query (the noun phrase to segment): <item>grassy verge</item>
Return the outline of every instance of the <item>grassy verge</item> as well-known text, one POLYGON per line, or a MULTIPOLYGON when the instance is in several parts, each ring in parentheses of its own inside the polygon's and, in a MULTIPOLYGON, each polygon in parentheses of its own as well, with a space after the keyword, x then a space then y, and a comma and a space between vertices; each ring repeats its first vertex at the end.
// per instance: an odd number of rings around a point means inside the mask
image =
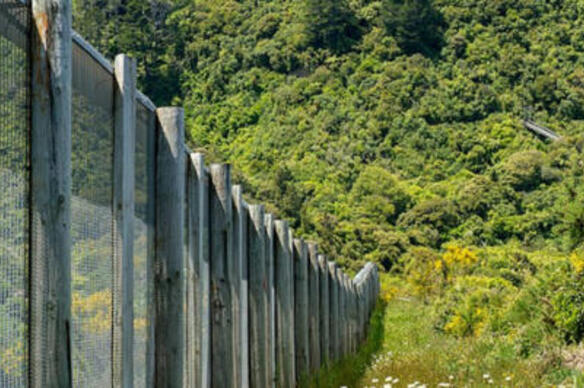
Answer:
POLYGON ((514 344, 503 337, 483 336, 476 338, 462 338, 442 333, 434 329, 430 318, 432 306, 415 297, 395 297, 386 303, 386 310, 383 316, 383 334, 377 335, 384 340, 369 367, 358 381, 343 385, 358 387, 375 386, 381 387, 388 380, 400 380, 390 386, 394 388, 405 387, 417 381, 430 387, 436 387, 440 383, 454 387, 553 387, 557 386, 574 387, 584 387, 584 380, 581 373, 564 368, 557 361, 557 355, 562 349, 552 349, 528 358, 518 356, 514 344))
POLYGON ((343 386, 352 387, 356 387, 358 382, 371 364, 374 355, 378 353, 384 343, 386 303, 380 299, 372 314, 368 334, 365 342, 361 345, 357 354, 343 359, 331 365, 327 365, 320 370, 318 374, 314 376, 308 381, 304 381, 300 383, 300 387, 321 388, 337 388, 343 386))

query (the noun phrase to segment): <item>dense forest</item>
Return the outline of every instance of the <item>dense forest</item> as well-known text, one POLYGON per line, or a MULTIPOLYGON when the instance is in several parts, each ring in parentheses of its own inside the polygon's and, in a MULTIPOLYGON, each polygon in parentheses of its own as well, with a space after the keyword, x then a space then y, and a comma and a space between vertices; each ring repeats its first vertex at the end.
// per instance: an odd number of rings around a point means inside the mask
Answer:
POLYGON ((189 145, 206 153, 211 160, 233 162, 236 178, 244 187, 249 199, 265 201, 278 216, 288 219, 299 234, 315 239, 330 258, 353 270, 372 260, 392 276, 385 294, 388 299, 405 288, 431 306, 431 323, 438 332, 457 337, 501 338, 493 348, 508 346, 516 357, 539 360, 533 374, 558 383, 567 377, 565 356, 558 350, 584 339, 584 121, 584 2, 577 0, 297 0, 75 0, 74 24, 77 31, 109 57, 124 51, 138 59, 139 85, 158 105, 179 104, 185 107, 189 145), (528 116, 563 136, 558 142, 547 141, 522 128, 522 119, 528 116))

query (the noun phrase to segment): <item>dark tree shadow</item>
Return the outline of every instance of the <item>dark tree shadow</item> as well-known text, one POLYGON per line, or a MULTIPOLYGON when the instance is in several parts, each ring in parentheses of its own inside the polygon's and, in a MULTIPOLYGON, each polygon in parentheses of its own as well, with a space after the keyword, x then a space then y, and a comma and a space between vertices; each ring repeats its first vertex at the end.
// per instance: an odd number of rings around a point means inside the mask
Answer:
POLYGON ((431 0, 384 0, 384 4, 382 16, 388 34, 395 38, 400 48, 407 54, 419 53, 425 56, 433 58, 437 57, 445 43, 444 36, 444 32, 447 26, 443 16, 438 10, 434 8, 431 0))

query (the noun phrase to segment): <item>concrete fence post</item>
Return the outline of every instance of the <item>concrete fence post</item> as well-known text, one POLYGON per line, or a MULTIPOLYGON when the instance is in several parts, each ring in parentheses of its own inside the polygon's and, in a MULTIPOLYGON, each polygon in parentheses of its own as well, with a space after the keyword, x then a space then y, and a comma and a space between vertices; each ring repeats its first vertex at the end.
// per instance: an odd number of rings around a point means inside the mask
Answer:
POLYGON ((114 201, 113 208, 115 244, 113 254, 114 267, 113 314, 113 342, 114 346, 112 363, 113 369, 112 381, 114 387, 130 387, 133 383, 134 304, 133 306, 134 262, 133 246, 134 240, 134 170, 136 111, 136 62, 124 55, 119 55, 115 58, 114 71, 114 167, 114 201))
POLYGON ((212 183, 210 189, 210 240, 211 262, 211 302, 212 324, 211 331, 212 387, 219 388, 235 388, 239 369, 233 353, 236 329, 234 323, 234 296, 236 287, 234 277, 236 273, 234 269, 232 209, 231 186, 231 167, 227 165, 213 164, 210 168, 210 174, 212 183))
POLYGON ((31 94, 31 231, 33 238, 30 245, 31 274, 30 331, 30 386, 35 387, 70 387, 72 383, 71 368, 71 199, 72 186, 71 169, 71 152, 72 60, 71 19, 72 4, 70 0, 32 0, 32 15, 33 19, 31 46, 31 94))
POLYGON ((309 319, 309 298, 308 270, 309 266, 308 259, 308 249, 305 243, 302 239, 294 239, 293 259, 294 263, 294 298, 295 336, 296 375, 299 382, 308 377, 310 364, 309 319))
POLYGON ((318 252, 317 245, 313 243, 308 243, 309 263, 308 267, 309 285, 308 295, 309 301, 309 319, 310 365, 310 369, 313 373, 319 370, 321 363, 320 340, 320 330, 319 320, 321 312, 320 311, 320 274, 318 260, 318 252))
POLYGON ((155 385, 159 387, 181 386, 183 382, 184 366, 184 295, 184 263, 185 191, 186 168, 184 138, 184 114, 181 108, 160 108, 156 111, 158 119, 158 132, 156 194, 156 249, 154 286, 155 300, 155 385))
POLYGON ((294 299, 293 278, 294 274, 290 239, 290 234, 287 222, 278 220, 275 224, 276 235, 275 264, 276 316, 276 352, 277 386, 280 388, 292 388, 296 385, 295 370, 294 319, 294 299))

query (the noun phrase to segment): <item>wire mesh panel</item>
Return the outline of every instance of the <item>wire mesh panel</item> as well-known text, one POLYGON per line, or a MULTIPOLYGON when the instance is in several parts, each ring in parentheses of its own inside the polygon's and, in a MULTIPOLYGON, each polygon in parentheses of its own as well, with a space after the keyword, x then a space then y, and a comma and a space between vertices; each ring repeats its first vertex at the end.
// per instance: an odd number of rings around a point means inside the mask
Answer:
POLYGON ((137 106, 136 129, 135 169, 135 198, 134 239, 134 387, 141 387, 150 386, 151 379, 147 371, 153 371, 151 353, 152 327, 151 323, 152 311, 152 272, 154 236, 154 164, 155 118, 154 113, 139 102, 137 106))
POLYGON ((1 194, 0 199, 0 387, 25 387, 28 370, 28 259, 29 207, 28 203, 29 191, 28 161, 29 115, 29 80, 28 39, 29 13, 26 5, 18 0, 0 0, 0 190, 1 194))
POLYGON ((72 344, 73 383, 77 387, 103 387, 111 385, 112 349, 113 231, 113 82, 113 76, 98 63, 82 48, 74 42, 73 49, 73 72, 72 181, 73 190, 72 213, 72 344))

